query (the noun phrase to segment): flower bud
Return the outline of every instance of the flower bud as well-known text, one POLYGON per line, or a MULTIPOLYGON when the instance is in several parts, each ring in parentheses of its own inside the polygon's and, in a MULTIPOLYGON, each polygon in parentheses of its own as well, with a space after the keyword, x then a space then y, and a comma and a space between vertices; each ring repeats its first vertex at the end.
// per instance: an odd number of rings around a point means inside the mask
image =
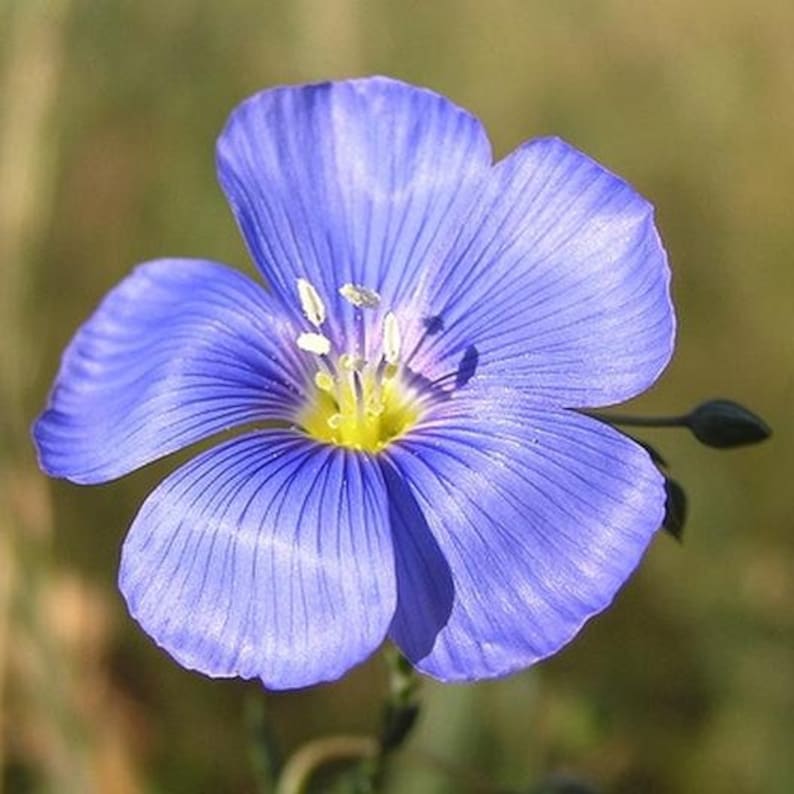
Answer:
POLYGON ((686 423, 698 440, 709 446, 717 448, 728 448, 757 443, 771 436, 771 429, 762 419, 737 403, 729 400, 716 399, 704 403, 695 408, 687 418, 686 423))

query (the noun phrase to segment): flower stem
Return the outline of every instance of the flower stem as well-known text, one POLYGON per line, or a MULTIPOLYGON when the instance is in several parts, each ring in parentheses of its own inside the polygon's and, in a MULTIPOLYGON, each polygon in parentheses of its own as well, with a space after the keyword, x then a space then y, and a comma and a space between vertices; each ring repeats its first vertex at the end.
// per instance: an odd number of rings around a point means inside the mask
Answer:
POLYGON ((723 398, 714 398, 701 403, 689 413, 684 415, 663 417, 641 417, 616 414, 605 414, 598 411, 585 410, 581 412, 611 425, 650 427, 684 427, 690 430, 697 440, 707 446, 720 449, 727 449, 759 443, 769 438, 772 432, 768 424, 760 417, 742 405, 732 400, 723 398))
POLYGON ((650 417, 635 416, 620 414, 606 414, 598 411, 590 410, 582 410, 581 412, 591 417, 612 425, 616 425, 646 427, 688 427, 689 415, 650 417))
POLYGON ((389 692, 385 702, 378 736, 332 736, 311 741, 296 751, 284 766, 275 789, 275 794, 305 794, 313 776, 323 766, 343 762, 356 761, 339 780, 343 785, 342 790, 357 794, 369 794, 378 790, 382 779, 386 758, 404 743, 415 724, 419 711, 416 695, 418 681, 414 669, 397 649, 389 647, 385 653, 389 669, 389 692))
POLYGON ((284 767, 275 790, 275 794, 304 794, 311 778, 318 769, 325 765, 342 761, 357 760, 367 761, 377 758, 380 752, 380 746, 377 740, 372 737, 360 736, 333 736, 312 741, 297 750, 290 758, 284 767))
POLYGON ((282 765, 281 753, 275 736, 268 720, 264 702, 260 692, 249 695, 244 704, 245 708, 245 720, 249 738, 249 754, 254 780, 258 794, 271 794, 274 788, 275 781, 279 776, 282 765))
POLYGON ((405 657, 395 647, 387 647, 385 651, 386 660, 389 666, 389 679, 390 691, 384 707, 380 735, 380 743, 383 755, 395 750, 403 744, 415 724, 419 711, 419 706, 416 697, 419 682, 414 669, 405 657))

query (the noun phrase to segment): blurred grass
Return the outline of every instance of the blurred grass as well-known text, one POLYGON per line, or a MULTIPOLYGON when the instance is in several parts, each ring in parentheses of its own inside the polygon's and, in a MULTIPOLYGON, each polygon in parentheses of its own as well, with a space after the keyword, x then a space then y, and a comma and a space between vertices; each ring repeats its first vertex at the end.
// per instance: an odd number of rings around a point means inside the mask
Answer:
MULTIPOLYGON (((680 332, 675 360, 655 389, 637 401, 637 410, 674 412, 708 396, 731 395, 767 417, 777 435, 765 446, 736 453, 705 451, 674 431, 653 436, 690 492, 692 512, 684 547, 660 537, 614 606, 561 654, 524 675, 472 687, 442 687, 426 681, 424 718, 392 780, 390 790, 452 794, 479 776, 516 787, 549 770, 571 770, 617 793, 787 794, 794 789, 794 576, 794 522, 790 484, 794 453, 790 432, 794 392, 794 227, 791 208, 794 179, 794 5, 772 0, 636 3, 623 0, 544 2, 449 0, 398 3, 339 0, 187 2, 6 0, 0 7, 0 167, 2 506, 0 545, 0 755, 7 792, 251 792, 242 702, 260 694, 254 684, 214 682, 179 669, 154 647, 125 614, 114 586, 120 542, 138 504, 174 461, 153 465, 121 482, 90 490, 47 481, 35 472, 26 426, 41 407, 64 343, 104 292, 140 260, 172 254, 215 258, 252 270, 214 177, 212 144, 227 114, 241 97, 273 84, 380 72, 430 86, 480 115, 500 156, 528 137, 557 133, 629 179, 653 201, 672 263, 680 332), (441 769, 447 762, 460 771, 459 781, 441 769)), ((285 747, 330 731, 366 731, 375 725, 385 682, 381 663, 375 659, 336 685, 288 695, 262 695, 285 747)))

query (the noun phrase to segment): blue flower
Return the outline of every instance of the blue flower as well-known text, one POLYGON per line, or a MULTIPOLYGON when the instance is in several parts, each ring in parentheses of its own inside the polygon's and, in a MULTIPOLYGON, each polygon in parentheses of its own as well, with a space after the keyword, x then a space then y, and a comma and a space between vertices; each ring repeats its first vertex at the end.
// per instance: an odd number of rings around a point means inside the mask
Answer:
POLYGON ((67 348, 46 409, 33 427, 43 471, 81 484, 108 481, 174 451, 232 428, 239 433, 203 452, 164 480, 145 501, 124 543, 119 583, 134 618, 179 663, 212 676, 258 677, 270 688, 293 688, 337 678, 389 638, 425 673, 448 682, 507 675, 557 651, 610 602, 645 550, 663 517, 664 483, 643 448, 575 409, 613 404, 640 393, 654 381, 670 359, 674 333, 668 267, 649 204, 623 181, 559 139, 529 141, 495 165, 480 122, 439 95, 382 77, 264 91, 235 109, 217 143, 218 176, 267 289, 221 264, 199 260, 157 260, 140 266, 107 296, 67 348))

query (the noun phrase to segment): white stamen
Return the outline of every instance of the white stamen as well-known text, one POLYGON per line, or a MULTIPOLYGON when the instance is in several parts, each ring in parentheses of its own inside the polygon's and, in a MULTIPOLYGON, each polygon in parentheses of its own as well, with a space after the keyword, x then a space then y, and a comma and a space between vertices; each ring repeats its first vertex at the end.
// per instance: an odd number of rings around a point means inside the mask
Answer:
POLYGON ((389 312, 384 316, 383 337, 384 357, 387 363, 391 365, 395 365, 399 362, 401 346, 401 340, 399 326, 396 317, 393 312, 389 312))
POLYGON ((330 340, 322 334, 316 333, 308 333, 304 332, 299 335, 297 339, 297 344, 299 348, 307 352, 322 356, 328 354, 331 347, 330 340))
POLYGON ((301 307, 305 316, 315 327, 319 327, 324 321, 326 317, 326 311, 325 306, 316 289, 310 282, 302 278, 296 280, 301 307))
POLYGON ((356 285, 348 283, 339 288, 340 295, 353 305, 360 308, 374 309, 378 307, 381 299, 379 294, 375 291, 360 285, 356 285))

